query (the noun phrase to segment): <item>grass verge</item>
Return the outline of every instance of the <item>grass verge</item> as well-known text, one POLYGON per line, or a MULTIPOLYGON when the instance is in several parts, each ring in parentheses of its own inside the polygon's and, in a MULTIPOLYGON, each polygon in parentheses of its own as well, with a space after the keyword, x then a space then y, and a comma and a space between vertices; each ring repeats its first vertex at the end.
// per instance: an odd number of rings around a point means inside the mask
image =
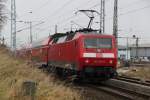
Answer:
POLYGON ((9 55, 9 53, 7 49, 5 48, 0 48, 0 100, 29 100, 29 98, 22 95, 21 93, 22 89, 21 91, 22 84, 23 82, 31 80, 36 82, 37 84, 37 88, 35 96, 36 100, 81 100, 82 98, 79 92, 75 90, 70 87, 65 86, 65 83, 61 82, 58 80, 49 75, 47 75, 40 70, 27 64, 23 60, 15 58, 9 55))

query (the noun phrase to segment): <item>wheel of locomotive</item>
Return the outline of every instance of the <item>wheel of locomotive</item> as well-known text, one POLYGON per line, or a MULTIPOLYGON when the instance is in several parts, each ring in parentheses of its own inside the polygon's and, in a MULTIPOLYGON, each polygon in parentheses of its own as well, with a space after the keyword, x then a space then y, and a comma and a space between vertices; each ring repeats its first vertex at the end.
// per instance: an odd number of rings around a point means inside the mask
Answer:
POLYGON ((68 79, 67 78, 67 73, 66 69, 62 69, 61 72, 61 78, 64 80, 68 79))
POLYGON ((56 71, 56 67, 55 66, 51 66, 50 71, 51 73, 55 73, 56 71))
POLYGON ((41 67, 38 68, 40 69, 44 72, 48 71, 47 70, 47 67, 49 66, 42 64, 41 67))
POLYGON ((65 81, 66 79, 66 82, 74 82, 74 81, 76 78, 75 72, 71 70, 67 69, 63 69, 62 72, 62 77, 65 81))
POLYGON ((48 73, 54 73, 56 70, 57 69, 53 66, 48 66, 47 69, 48 73))
POLYGON ((58 77, 62 77, 62 69, 58 67, 56 67, 55 73, 58 77))

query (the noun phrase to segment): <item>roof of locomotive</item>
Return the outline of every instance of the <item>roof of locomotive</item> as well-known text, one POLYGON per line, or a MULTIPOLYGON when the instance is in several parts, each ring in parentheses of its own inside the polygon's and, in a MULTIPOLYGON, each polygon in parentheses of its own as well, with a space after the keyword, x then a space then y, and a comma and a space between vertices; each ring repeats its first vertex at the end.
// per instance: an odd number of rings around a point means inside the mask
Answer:
POLYGON ((109 37, 115 37, 113 35, 103 34, 100 33, 100 30, 96 30, 91 28, 82 28, 84 29, 80 29, 76 31, 75 30, 75 34, 85 36, 96 36, 109 37))
POLYGON ((82 36, 85 37, 85 36, 88 37, 101 37, 110 38, 114 38, 114 36, 113 35, 103 34, 96 33, 92 32, 86 33, 81 32, 77 32, 74 38, 74 39, 78 38, 82 36))
POLYGON ((114 36, 112 35, 101 34, 94 32, 85 32, 87 33, 83 32, 70 32, 72 33, 60 34, 54 34, 52 37, 51 35, 52 39, 50 40, 53 40, 49 43, 52 44, 57 44, 62 43, 76 39, 78 39, 80 37, 95 37, 110 38, 114 38, 114 36))

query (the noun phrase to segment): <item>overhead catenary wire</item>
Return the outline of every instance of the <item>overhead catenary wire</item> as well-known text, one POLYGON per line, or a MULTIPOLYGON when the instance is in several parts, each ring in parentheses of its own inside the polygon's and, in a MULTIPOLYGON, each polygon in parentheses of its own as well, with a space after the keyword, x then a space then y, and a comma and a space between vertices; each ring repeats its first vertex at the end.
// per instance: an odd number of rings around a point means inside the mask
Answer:
POLYGON ((32 10, 34 11, 32 12, 36 12, 42 9, 47 6, 50 2, 50 1, 54 1, 52 0, 47 0, 47 1, 37 8, 32 10))
MULTIPOLYGON (((39 8, 45 5, 46 4, 47 5, 49 1, 50 0, 48 0, 43 4, 39 7, 39 8)), ((87 3, 90 1, 91 1, 93 0, 89 0, 87 3)), ((106 0, 108 1, 110 0, 106 0)), ((98 7, 98 4, 97 5, 98 7)), ((82 6, 83 6, 83 5, 82 4, 82 6)))
MULTIPOLYGON (((54 13, 50 15, 50 16, 46 18, 45 18, 47 22, 51 21, 53 18, 50 17, 51 16, 54 14, 55 14, 53 17, 57 15, 55 13, 55 12, 59 13, 59 11, 63 11, 61 10, 65 8, 63 7, 67 7, 64 5, 68 5, 73 2, 69 1, 67 2, 63 5, 63 6, 58 9, 56 10, 58 11, 54 11, 54 13), (50 18, 52 19, 49 19, 50 18)), ((90 0, 88 0, 88 1, 83 4, 86 4, 90 2, 92 1, 90 0)), ((79 5, 79 6, 74 9, 74 10, 80 7, 81 5, 79 5)), ((60 15, 59 17, 63 16, 64 15, 60 15)), ((82 5, 82 6, 83 6, 84 5, 82 5)), ((72 11, 71 10, 71 12, 72 12, 72 11)), ((74 15, 73 14, 73 16, 74 16, 74 15)), ((71 15, 71 17, 72 17, 72 16, 71 15)), ((43 19, 44 19, 44 18, 43 17, 43 19)))
POLYGON ((82 9, 80 8, 84 6, 82 5, 86 5, 92 1, 93 0, 89 0, 86 2, 84 2, 80 4, 80 5, 73 9, 73 11, 71 9, 69 12, 73 12, 75 11, 75 13, 78 9, 79 11, 79 8, 82 9))
MULTIPOLYGON (((119 14, 118 18, 119 16, 120 18, 120 16, 132 13, 143 10, 143 9, 150 8, 150 5, 147 6, 133 10, 129 11, 128 12, 119 14)), ((95 4, 93 7, 96 6, 95 4)), ((72 18, 72 17, 71 16, 71 18, 72 18)), ((111 16, 111 18, 112 18, 112 17, 111 16)), ((69 17, 69 19, 70 19, 70 18, 69 17)))
MULTIPOLYGON (((56 23, 60 24, 64 24, 64 22, 68 22, 66 23, 71 22, 68 20, 70 20, 76 17, 76 16, 73 15, 68 17, 62 19, 62 20, 56 23), (65 19, 65 20, 64 21, 64 19, 65 19)), ((138 12, 134 10, 132 11, 133 10, 129 11, 128 11, 124 13, 120 13, 119 16, 126 15, 131 13, 138 12)), ((42 30, 39 30, 41 32, 41 31, 49 30, 51 26, 49 24, 47 27, 42 30), (44 30, 44 29, 45 29, 46 30, 44 30)), ((89 9, 92 9, 99 6, 99 4, 96 4, 90 7, 92 8, 89 9)), ((50 22, 52 19, 49 19, 50 22)), ((147 9, 145 8, 141 7, 144 9, 147 9)), ((123 9, 122 7, 121 9, 123 9)), ((91 0, 91 1, 92 1, 93 0, 91 0)), ((149 8, 149 7, 148 6, 148 8, 149 8)), ((139 9, 140 9, 140 8, 139 7, 139 9)), ((60 14, 60 16, 61 16, 61 15, 60 14)), ((38 26, 37 25, 37 27, 38 27, 38 26)), ((38 30, 37 30, 37 31, 38 31, 38 30)))
MULTIPOLYGON (((58 22, 57 24, 61 23, 61 22, 65 22, 66 20, 68 20, 76 16, 74 15, 68 17, 68 18, 66 18, 58 22)), ((65 5, 71 2, 71 1, 69 1, 63 5, 61 8, 63 8, 65 4, 65 5)), ((95 5, 89 8, 95 7, 98 6, 98 4, 95 5)), ((86 3, 83 4, 89 3, 91 0, 88 0, 86 3)), ((50 19, 45 20, 48 22, 48 21, 50 21, 50 19)), ((77 7, 80 7, 81 5, 77 7)), ((108 0, 107 0, 108 1, 108 0)), ((83 5, 82 5, 83 6, 83 5)), ((57 10, 58 10, 58 9, 57 10)), ((49 17, 48 17, 49 18, 49 17)))
POLYGON ((122 7, 119 7, 120 10, 127 8, 134 5, 138 4, 143 0, 139 0, 135 1, 126 5, 122 7))
MULTIPOLYGON (((128 11, 129 12, 121 13, 119 14, 118 17, 126 15, 140 11, 145 9, 150 8, 150 5, 149 5, 136 9, 128 11)), ((110 17, 107 19, 112 19, 112 17, 110 17)))
MULTIPOLYGON (((145 6, 140 8, 135 9, 122 13, 118 14, 118 17, 124 16, 129 14, 138 12, 148 8, 150 8, 150 5, 145 6)), ((105 21, 112 20, 113 16, 112 16, 106 19, 108 20, 105 21)))
MULTIPOLYGON (((123 7, 118 7, 118 10, 121 11, 127 8, 129 8, 129 7, 137 4, 141 2, 139 1, 143 1, 142 0, 138 0, 136 1, 135 1, 126 5, 123 7)), ((111 13, 113 11, 110 11, 106 13, 111 13)))
MULTIPOLYGON (((74 17, 76 16, 71 16, 67 18, 64 19, 66 20, 62 20, 57 23, 58 24, 62 22, 66 22, 65 21, 74 17)), ((91 7, 92 8, 93 8, 99 5, 97 4, 91 7)), ((121 15, 122 15, 122 14, 121 13, 121 15)))
POLYGON ((143 10, 147 8, 150 8, 150 5, 148 5, 137 9, 131 10, 127 12, 119 14, 120 16, 125 15, 132 13, 133 13, 143 10))
MULTIPOLYGON (((35 9, 32 10, 32 12, 37 12, 47 6, 51 0, 47 0, 47 1, 35 9)), ((29 12, 29 11, 25 13, 18 17, 20 18, 28 16, 29 12)))
MULTIPOLYGON (((57 23, 57 24, 61 23, 65 24, 62 22, 64 22, 73 18, 74 16, 75 18, 75 15, 71 15, 73 16, 70 16, 64 19, 57 23)), ((50 28, 56 26, 54 25, 46 25, 43 29, 43 30, 50 29, 50 28)), ((41 32, 41 31, 40 30, 40 32, 41 32)))
MULTIPOLYGON (((66 17, 64 21, 64 19, 58 22, 60 24, 62 22, 64 22, 69 19, 69 20, 75 17, 76 16, 71 16, 67 18, 66 17)), ((98 4, 97 4, 92 7, 97 6, 98 6, 98 4)), ((50 19, 49 18, 49 20, 50 20, 50 19)), ((46 21, 47 21, 47 20, 46 19, 46 21)))
MULTIPOLYGON (((19 32, 30 29, 30 27, 26 27, 21 29, 20 29, 15 32, 19 32)), ((42 22, 32 25, 32 27, 35 27, 39 25, 44 23, 45 22, 42 22)))
MULTIPOLYGON (((63 23, 64 24, 63 22, 67 21, 68 20, 68 21, 73 18, 77 16, 75 14, 71 16, 62 20, 57 23, 58 24, 63 23)), ((88 8, 86 9, 91 9, 95 7, 101 5, 99 4, 95 4, 95 5, 88 8)), ((67 23, 69 22, 65 22, 67 23)), ((65 24, 65 25, 66 25, 67 24, 65 24)), ((63 24, 63 26, 64 26, 64 25, 63 24)))
MULTIPOLYGON (((100 6, 100 3, 96 4, 90 7, 89 7, 87 9, 92 9, 92 8, 95 8, 95 7, 100 6)), ((110 0, 107 0, 106 2, 110 1, 110 0)), ((88 1, 87 3, 89 3, 88 1)), ((63 22, 65 22, 64 20, 63 22)), ((62 21, 61 22, 62 22, 62 21)), ((68 23, 68 22, 67 23, 68 23)), ((64 24, 64 23, 63 24, 64 24)))
POLYGON ((47 21, 51 19, 48 18, 56 16, 58 13, 68 5, 74 1, 70 0, 69 0, 60 7, 52 12, 52 14, 50 14, 47 18, 43 18, 47 21))

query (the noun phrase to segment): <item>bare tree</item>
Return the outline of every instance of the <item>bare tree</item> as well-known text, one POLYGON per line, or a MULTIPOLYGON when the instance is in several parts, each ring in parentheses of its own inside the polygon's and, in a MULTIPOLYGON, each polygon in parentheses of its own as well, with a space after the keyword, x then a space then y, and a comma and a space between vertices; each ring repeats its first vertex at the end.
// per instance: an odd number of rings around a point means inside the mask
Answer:
POLYGON ((7 0, 0 0, 0 31, 1 31, 6 21, 7 18, 6 13, 7 15, 6 10, 5 8, 6 4, 5 4, 7 0))
POLYGON ((3 44, 4 44, 4 39, 5 41, 4 36, 2 39, 1 34, 2 36, 1 32, 3 27, 5 23, 7 18, 6 13, 7 15, 5 7, 6 5, 5 4, 7 0, 0 0, 0 45, 3 44))

